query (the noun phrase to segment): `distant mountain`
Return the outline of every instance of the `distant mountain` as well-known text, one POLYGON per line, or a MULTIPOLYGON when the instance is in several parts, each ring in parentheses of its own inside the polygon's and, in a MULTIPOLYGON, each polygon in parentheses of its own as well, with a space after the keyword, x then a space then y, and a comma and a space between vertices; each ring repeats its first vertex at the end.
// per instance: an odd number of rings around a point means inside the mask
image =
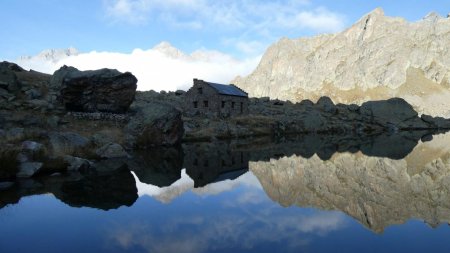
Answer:
POLYGON ((294 39, 283 38, 267 50, 253 73, 245 77, 237 77, 233 82, 255 97, 268 97, 298 101, 305 99, 317 100, 321 96, 330 96, 335 102, 356 103, 376 99, 384 99, 396 96, 403 98, 415 106, 420 113, 450 117, 450 20, 432 12, 419 21, 411 23, 401 18, 385 16, 383 10, 378 8, 363 17, 351 27, 341 33, 320 35, 315 37, 294 39))
POLYGON ((77 49, 72 47, 65 49, 49 49, 45 50, 34 56, 23 56, 18 59, 20 63, 20 61, 30 61, 34 60, 39 61, 39 60, 44 61, 50 61, 54 63, 71 56, 77 56, 79 53, 77 49))
POLYGON ((187 89, 191 87, 193 78, 197 78, 222 83, 228 82, 234 77, 238 75, 245 75, 251 72, 255 68, 261 57, 255 57, 243 59, 236 59, 229 55, 218 51, 205 49, 202 48, 192 52, 186 53, 173 46, 168 42, 162 42, 149 49, 135 49, 130 52, 96 51, 84 52, 80 53, 75 48, 63 49, 52 49, 46 50, 34 56, 27 56, 18 58, 15 62, 25 69, 31 69, 41 72, 51 74, 64 65, 76 67, 81 70, 89 70, 105 68, 117 69, 122 72, 132 72, 138 79, 138 90, 174 91, 181 89, 187 89))

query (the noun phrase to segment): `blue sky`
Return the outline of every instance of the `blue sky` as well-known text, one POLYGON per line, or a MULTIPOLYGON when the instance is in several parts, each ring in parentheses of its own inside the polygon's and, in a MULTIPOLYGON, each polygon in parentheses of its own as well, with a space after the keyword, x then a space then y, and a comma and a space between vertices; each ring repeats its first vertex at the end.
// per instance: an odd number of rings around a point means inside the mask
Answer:
POLYGON ((191 52, 197 49, 217 50, 238 58, 260 54, 269 45, 283 36, 293 38, 325 32, 336 32, 349 26, 366 13, 377 7, 382 7, 386 15, 403 17, 411 21, 418 20, 433 10, 445 16, 450 12, 450 0, 414 0, 402 1, 382 0, 378 1, 342 0, 300 0, 268 1, 244 0, 240 1, 222 0, 87 0, 1 0, 0 9, 3 25, 0 31, 0 60, 8 59, 13 60, 22 55, 34 55, 45 49, 74 47, 85 53, 93 50, 128 53, 137 48, 148 49, 162 41, 167 41, 184 52, 191 52))

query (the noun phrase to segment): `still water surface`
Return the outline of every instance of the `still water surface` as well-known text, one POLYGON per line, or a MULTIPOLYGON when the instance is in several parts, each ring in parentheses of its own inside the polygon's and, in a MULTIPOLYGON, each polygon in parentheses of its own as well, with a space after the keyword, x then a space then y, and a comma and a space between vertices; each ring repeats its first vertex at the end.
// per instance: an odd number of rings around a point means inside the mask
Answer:
POLYGON ((76 174, 53 176, 15 182, 13 186, 0 190, 0 252, 450 252, 450 134, 441 134, 424 143, 414 136, 386 136, 365 141, 342 139, 332 140, 328 137, 305 137, 297 141, 270 143, 255 140, 250 143, 230 143, 185 145, 182 150, 171 149, 133 154, 133 161, 127 161, 128 169, 121 169, 111 174, 80 175, 76 174))

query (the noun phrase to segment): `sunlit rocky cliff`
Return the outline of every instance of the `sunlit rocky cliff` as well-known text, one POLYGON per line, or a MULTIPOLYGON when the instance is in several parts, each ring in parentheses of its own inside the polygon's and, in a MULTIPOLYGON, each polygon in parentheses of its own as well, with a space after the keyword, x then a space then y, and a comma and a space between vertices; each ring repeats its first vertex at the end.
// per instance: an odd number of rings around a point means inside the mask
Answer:
POLYGON ((251 96, 262 97, 266 96, 295 101, 306 99, 316 100, 321 96, 330 96, 335 102, 358 103, 369 100, 402 97, 414 106, 419 112, 439 116, 450 116, 450 49, 450 18, 444 18, 432 12, 419 21, 411 23, 402 18, 385 16, 383 10, 375 9, 346 30, 336 34, 327 34, 309 38, 290 39, 284 38, 273 45, 267 50, 257 68, 248 77, 237 77, 233 82, 250 93, 251 96))
POLYGON ((298 156, 283 157, 278 160, 272 159, 268 161, 250 162, 249 167, 258 179, 269 197, 283 206, 291 206, 312 207, 327 210, 340 210, 355 218, 361 223, 376 232, 381 232, 387 227, 394 224, 401 224, 413 218, 423 220, 432 226, 450 222, 450 150, 447 145, 450 141, 450 134, 435 136, 434 141, 421 143, 407 156, 403 159, 397 160, 386 158, 366 156, 360 153, 337 153, 329 160, 323 161, 316 155, 310 158, 305 158, 298 156))

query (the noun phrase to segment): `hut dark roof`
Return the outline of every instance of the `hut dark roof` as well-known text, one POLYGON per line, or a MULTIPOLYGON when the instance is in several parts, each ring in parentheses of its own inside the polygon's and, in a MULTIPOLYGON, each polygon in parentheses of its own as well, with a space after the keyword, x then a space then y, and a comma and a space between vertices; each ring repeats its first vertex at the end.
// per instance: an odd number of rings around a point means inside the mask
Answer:
POLYGON ((215 83, 208 82, 204 82, 206 83, 213 88, 220 94, 225 95, 237 96, 242 97, 248 97, 248 94, 237 87, 233 85, 227 85, 215 83))

